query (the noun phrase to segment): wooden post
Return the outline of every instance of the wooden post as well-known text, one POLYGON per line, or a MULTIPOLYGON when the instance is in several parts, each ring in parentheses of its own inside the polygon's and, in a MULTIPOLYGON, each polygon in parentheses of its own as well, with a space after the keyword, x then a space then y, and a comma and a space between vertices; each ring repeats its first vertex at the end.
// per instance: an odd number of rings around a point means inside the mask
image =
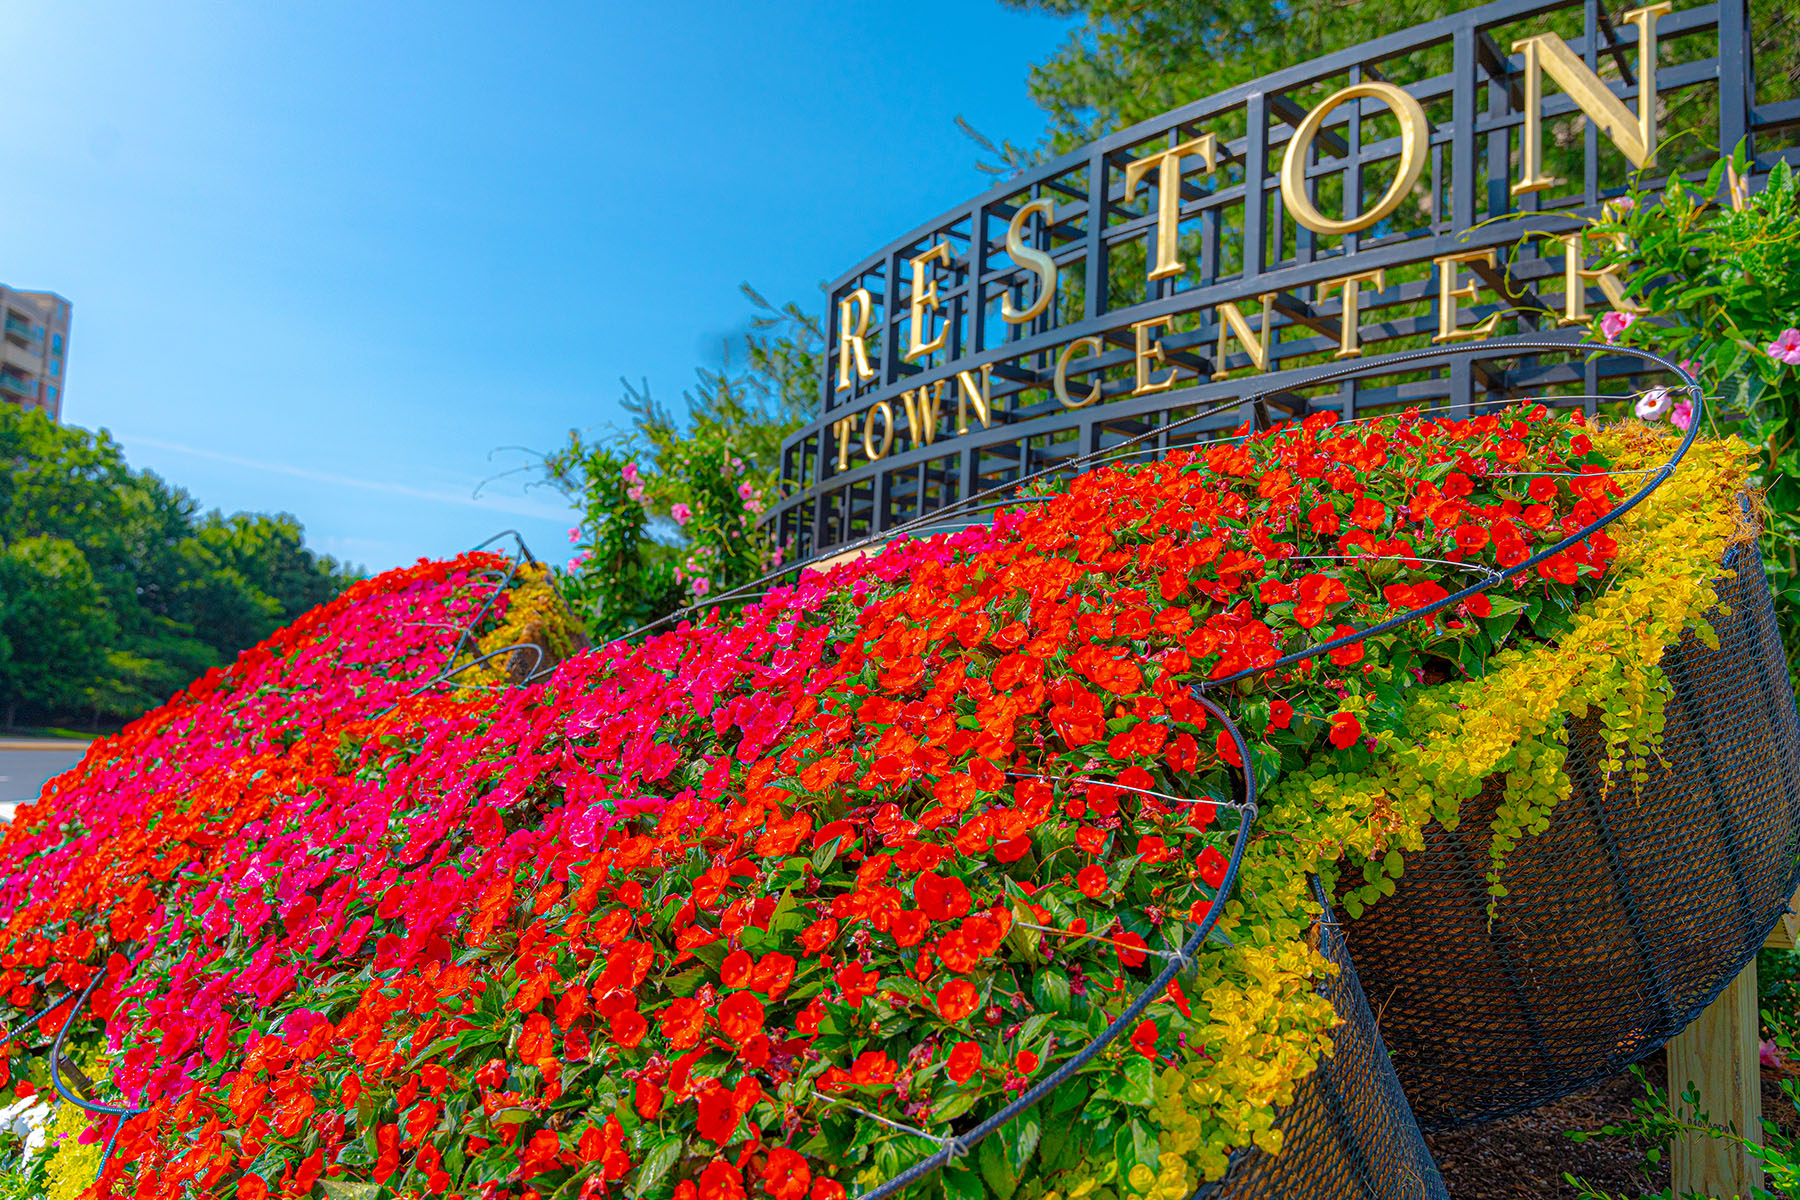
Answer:
MULTIPOLYGON (((1667 1045, 1668 1089, 1677 1114, 1685 1119, 1693 1116, 1679 1098, 1691 1082, 1699 1091, 1699 1105, 1714 1125, 1734 1127, 1738 1133, 1756 1144, 1762 1143, 1757 968, 1753 961, 1704 1012, 1667 1045)), ((1762 1166, 1734 1141, 1687 1134, 1674 1140, 1671 1150, 1671 1177, 1673 1195, 1684 1195, 1691 1191, 1721 1200, 1737 1196, 1748 1200, 1763 1181, 1762 1166)))
MULTIPOLYGON (((1699 1089, 1700 1105, 1715 1126, 1730 1126, 1755 1143, 1761 1145, 1760 1029, 1756 964, 1752 962, 1717 1000, 1667 1046, 1668 1090, 1678 1113, 1689 1116, 1678 1099, 1690 1081, 1699 1089)), ((1751 1196, 1751 1188, 1763 1184, 1762 1167, 1735 1143, 1704 1137, 1679 1137, 1671 1147, 1671 1176, 1675 1196, 1692 1191, 1711 1197, 1751 1196)), ((1765 947, 1794 950, 1800 940, 1800 895, 1797 891, 1786 912, 1765 941, 1765 947)))

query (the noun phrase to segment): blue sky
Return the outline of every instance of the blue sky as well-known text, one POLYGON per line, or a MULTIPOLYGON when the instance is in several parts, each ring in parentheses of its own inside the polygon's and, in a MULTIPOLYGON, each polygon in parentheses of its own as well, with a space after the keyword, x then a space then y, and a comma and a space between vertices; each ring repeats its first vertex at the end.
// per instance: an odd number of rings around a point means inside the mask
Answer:
POLYGON ((738 283, 818 308, 817 285, 871 250, 986 186, 957 115, 996 138, 1035 142, 1043 121, 1025 93, 1026 69, 1066 36, 1063 23, 984 0, 910 0, 906 3, 488 3, 10 0, 0 8, 0 44, 8 46, 7 114, 0 122, 0 281, 59 292, 74 303, 65 421, 114 431, 135 466, 153 468, 213 508, 294 512, 317 548, 374 569, 455 551, 513 525, 543 554, 561 554, 570 517, 556 494, 503 481, 472 499, 477 483, 523 460, 500 446, 553 447, 572 428, 620 423, 618 377, 643 378, 670 402, 749 316, 738 283))

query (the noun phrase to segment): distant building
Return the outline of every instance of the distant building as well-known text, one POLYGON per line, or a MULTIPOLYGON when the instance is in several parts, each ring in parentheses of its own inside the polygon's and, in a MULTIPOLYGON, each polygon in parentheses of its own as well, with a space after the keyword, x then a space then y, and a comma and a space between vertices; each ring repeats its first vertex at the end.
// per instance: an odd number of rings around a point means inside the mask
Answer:
POLYGON ((51 292, 20 291, 0 284, 0 307, 5 327, 0 342, 0 400, 43 411, 53 420, 59 422, 66 381, 71 302, 51 292))

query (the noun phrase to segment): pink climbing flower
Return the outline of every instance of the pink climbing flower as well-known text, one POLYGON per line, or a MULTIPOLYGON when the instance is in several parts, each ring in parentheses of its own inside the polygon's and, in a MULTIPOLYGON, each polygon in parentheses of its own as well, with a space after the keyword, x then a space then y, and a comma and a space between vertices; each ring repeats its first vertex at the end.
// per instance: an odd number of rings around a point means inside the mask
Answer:
POLYGON ((1600 321, 1601 330, 1607 344, 1613 344, 1637 318, 1634 313, 1613 311, 1605 314, 1600 321))
POLYGON ((625 464, 621 471, 621 475, 627 484, 634 485, 640 483, 640 474, 637 465, 634 461, 625 464))
POLYGON ((749 501, 754 493, 754 487, 747 481, 737 487, 737 493, 741 500, 749 501))
POLYGON ((579 527, 575 527, 568 530, 568 540, 572 545, 579 541, 580 531, 579 527))
POLYGON ((1684 431, 1688 429, 1693 419, 1693 405, 1689 399, 1683 398, 1672 405, 1669 411, 1670 422, 1684 431))
POLYGON ((1640 419, 1651 421, 1659 420, 1670 410, 1671 396, 1668 390, 1663 388, 1654 388, 1644 393, 1636 403, 1635 412, 1640 419))
POLYGON ((691 515, 691 510, 687 504, 678 502, 671 507, 670 514, 678 526, 685 526, 691 515))
POLYGON ((1800 329, 1788 328, 1767 346, 1767 354, 1788 365, 1800 365, 1800 329))
POLYGON ((710 582, 708 577, 700 576, 693 579, 692 584, 692 589, 693 595, 697 598, 705 597, 710 590, 710 582))

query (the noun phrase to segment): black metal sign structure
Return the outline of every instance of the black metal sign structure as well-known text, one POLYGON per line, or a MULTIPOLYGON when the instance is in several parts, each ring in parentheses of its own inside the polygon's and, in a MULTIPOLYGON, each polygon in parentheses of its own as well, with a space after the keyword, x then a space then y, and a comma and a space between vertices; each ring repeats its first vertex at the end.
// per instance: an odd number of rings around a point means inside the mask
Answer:
POLYGON ((1297 66, 1139 124, 1035 167, 891 243, 831 286, 820 414, 782 447, 783 498, 771 513, 772 532, 800 559, 817 559, 993 487, 1146 433, 1159 450, 1203 439, 1250 417, 1233 398, 1274 391, 1323 363, 1418 347, 1484 342, 1495 354, 1447 356, 1447 365, 1307 390, 1292 402, 1353 416, 1400 403, 1469 408, 1520 394, 1556 394, 1593 412, 1604 390, 1643 370, 1642 359, 1503 353, 1508 339, 1579 338, 1599 312, 1630 309, 1619 276, 1594 270, 1582 229, 1631 179, 1697 178, 1746 138, 1758 172, 1793 151, 1800 99, 1758 100, 1745 0, 1674 7, 1666 0, 1610 18, 1595 0, 1502 0, 1297 66))

